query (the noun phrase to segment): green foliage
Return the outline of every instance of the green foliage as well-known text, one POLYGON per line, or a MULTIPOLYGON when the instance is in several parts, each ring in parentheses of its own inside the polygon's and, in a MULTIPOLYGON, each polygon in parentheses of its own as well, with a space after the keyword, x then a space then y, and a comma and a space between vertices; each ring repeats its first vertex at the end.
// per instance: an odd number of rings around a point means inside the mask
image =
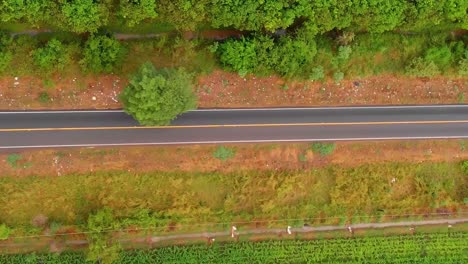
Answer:
POLYGON ((42 92, 40 93, 38 98, 41 103, 46 104, 50 102, 50 97, 48 93, 44 91, 45 92, 42 92))
POLYGON ((2 72, 9 66, 13 56, 11 51, 9 51, 9 48, 13 40, 9 32, 1 31, 0 29, 0 73, 2 72))
POLYGON ((333 78, 334 82, 338 84, 339 83, 344 79, 344 73, 340 71, 336 71, 335 73, 334 71, 333 78))
POLYGON ((236 153, 234 149, 222 146, 219 146, 213 154, 213 157, 220 160, 225 161, 234 157, 236 153))
POLYGON ((259 31, 265 29, 268 31, 273 32, 278 29, 287 28, 293 24, 298 18, 303 16, 308 9, 310 12, 310 5, 309 1, 299 0, 270 0, 260 1, 252 0, 242 1, 220 0, 212 0, 211 11, 211 22, 214 27, 234 27, 241 30, 252 30, 259 31))
POLYGON ((9 154, 7 157, 7 162, 12 168, 16 168, 18 167, 18 163, 22 158, 23 157, 19 154, 9 154))
POLYGON ((290 77, 303 75, 304 71, 311 63, 317 51, 315 42, 301 37, 294 38, 288 37, 282 37, 277 40, 267 36, 256 35, 250 38, 242 38, 238 40, 231 39, 219 45, 217 49, 221 62, 236 71, 242 76, 248 73, 257 72, 266 70, 276 72, 283 76, 290 77))
POLYGON ((459 61, 458 74, 461 76, 468 76, 468 49, 466 49, 465 52, 464 58, 463 58, 459 61))
POLYGON ((317 81, 318 80, 323 80, 325 77, 324 70, 322 66, 316 66, 318 67, 313 67, 311 73, 309 77, 309 80, 317 81))
POLYGON ((432 61, 427 61, 422 58, 417 58, 412 60, 410 64, 406 67, 406 73, 411 76, 422 77, 432 77, 441 73, 439 69, 436 64, 432 61))
POLYGON ((132 27, 140 23, 145 20, 149 19, 153 19, 157 17, 156 8, 156 1, 152 0, 120 0, 118 15, 123 18, 126 24, 130 27, 132 27))
POLYGON ((365 30, 374 33, 380 33, 394 29, 404 21, 404 13, 406 5, 406 1, 402 0, 389 1, 385 0, 370 0, 368 1, 353 1, 353 8, 351 9, 353 14, 353 22, 354 26, 361 30, 365 30))
POLYGON ((0 224, 0 241, 2 240, 6 240, 8 239, 11 232, 11 229, 7 226, 4 224, 0 224))
MULTIPOLYGON (((423 231, 412 235, 406 234, 370 235, 365 237, 314 239, 288 239, 264 241, 260 242, 246 241, 217 243, 210 246, 202 244, 169 246, 148 250, 130 250, 122 253, 121 258, 115 262, 119 264, 142 263, 211 263, 215 264, 234 263, 243 263, 247 260, 251 263, 345 263, 353 264, 365 263, 410 263, 414 264, 433 263, 457 263, 466 258, 466 245, 467 233, 462 231, 451 232, 427 233, 423 231)), ((29 263, 84 263, 83 255, 78 252, 65 252, 61 254, 34 254, 32 258, 26 260, 29 255, 16 255, 8 254, 0 255, 0 263, 18 264, 29 263)))
POLYGON ((433 47, 428 49, 425 53, 424 60, 427 62, 433 62, 438 68, 443 69, 444 69, 451 64, 452 60, 452 55, 451 51, 449 47, 445 45, 446 46, 438 47, 433 47))
POLYGON ((47 42, 46 46, 36 49, 33 53, 34 61, 37 66, 42 70, 46 72, 51 72, 54 70, 58 71, 63 70, 70 60, 65 46, 57 39, 52 39, 47 42))
POLYGON ((466 175, 468 175, 468 160, 463 161, 461 162, 461 166, 462 172, 466 175))
POLYGON ((231 66, 233 70, 239 73, 240 76, 243 76, 249 72, 251 72, 255 69, 257 62, 256 43, 243 37, 239 40, 231 39, 225 42, 218 46, 218 51, 220 54, 220 61, 225 65, 231 66))
POLYGON ((108 5, 105 3, 109 0, 100 1, 88 0, 81 0, 79 1, 65 1, 61 6, 61 15, 62 21, 58 22, 63 24, 62 28, 63 27, 73 32, 79 33, 90 32, 94 33, 101 27, 107 24, 109 14, 108 5))
POLYGON ((321 155, 322 156, 326 156, 332 154, 335 149, 336 146, 335 143, 324 143, 316 142, 318 143, 313 143, 311 146, 312 151, 321 155))
POLYGON ((108 73, 112 72, 116 67, 121 65, 126 54, 126 50, 120 42, 114 38, 108 36, 102 35, 100 36, 92 36, 86 41, 85 46, 83 53, 83 59, 80 61, 84 69, 95 73, 103 72, 108 73))
POLYGON ((202 25, 208 17, 209 8, 212 7, 208 4, 213 0, 158 0, 158 11, 161 15, 161 20, 171 23, 176 28, 179 30, 194 30, 198 27, 202 25))
POLYGON ((196 108, 196 98, 192 86, 192 75, 181 69, 166 69, 156 70, 154 66, 150 63, 143 64, 135 75, 131 77, 129 84, 124 90, 121 95, 121 99, 124 105, 125 111, 133 116, 141 125, 167 125, 180 114, 186 111, 196 108))
POLYGON ((113 244, 111 239, 113 234, 106 231, 118 228, 118 224, 115 220, 111 209, 105 208, 98 211, 94 214, 88 217, 87 228, 90 232, 88 236, 90 243, 87 256, 87 261, 91 261, 106 264, 111 264, 118 260, 121 248, 119 244, 113 244))

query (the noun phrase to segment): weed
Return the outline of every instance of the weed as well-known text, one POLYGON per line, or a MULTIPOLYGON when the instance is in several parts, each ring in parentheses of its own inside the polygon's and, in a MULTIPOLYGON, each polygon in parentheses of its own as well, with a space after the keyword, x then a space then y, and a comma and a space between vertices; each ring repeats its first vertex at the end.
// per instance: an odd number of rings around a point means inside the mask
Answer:
POLYGON ((338 71, 334 73, 333 75, 333 79, 337 85, 339 83, 343 80, 344 76, 344 73, 340 71, 338 71))
POLYGON ((308 161, 307 160, 307 158, 305 154, 302 153, 298 155, 298 157, 299 161, 304 162, 308 161))
POLYGON ((461 104, 465 102, 465 97, 463 92, 460 92, 457 97, 458 104, 459 103, 461 104))
POLYGON ((213 157, 223 161, 225 161, 235 156, 235 150, 231 148, 228 148, 223 146, 219 146, 213 154, 213 157))
POLYGON ((285 91, 289 90, 289 86, 286 84, 283 85, 279 87, 284 91, 285 91))
POLYGON ((323 80, 325 76, 323 66, 318 66, 313 68, 311 73, 309 77, 309 80, 315 81, 319 80, 323 80))
POLYGON ((39 95, 39 98, 38 98, 41 103, 45 104, 50 102, 50 97, 48 93, 44 91, 45 92, 41 92, 39 95))
POLYGON ((18 154, 11 154, 7 156, 7 162, 12 168, 16 168, 18 167, 18 163, 22 158, 22 156, 18 154))
POLYGON ((55 87, 55 83, 50 79, 44 79, 43 82, 43 87, 46 89, 50 89, 55 87))
POLYGON ((313 143, 311 146, 311 148, 314 153, 318 153, 322 156, 326 156, 332 153, 335 149, 336 145, 333 143, 324 143, 316 142, 318 143, 313 143))
POLYGON ((11 232, 11 229, 4 224, 1 224, 0 227, 0 240, 7 240, 11 232))
POLYGON ((465 151, 466 149, 466 144, 464 140, 460 140, 459 145, 460 145, 460 149, 461 151, 465 151))
POLYGON ((229 80, 223 79, 222 82, 223 88, 226 88, 229 84, 229 80))

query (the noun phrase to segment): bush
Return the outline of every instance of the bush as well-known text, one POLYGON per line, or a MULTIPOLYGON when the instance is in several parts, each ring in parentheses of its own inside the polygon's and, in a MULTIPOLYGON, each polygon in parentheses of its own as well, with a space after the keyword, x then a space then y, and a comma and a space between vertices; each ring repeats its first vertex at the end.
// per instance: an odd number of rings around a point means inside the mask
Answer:
POLYGON ((336 145, 333 143, 313 143, 311 146, 312 151, 321 155, 322 156, 326 156, 332 153, 335 149, 336 145))
POLYGON ((468 175, 468 160, 464 160, 466 161, 462 161, 461 166, 462 172, 467 175, 468 175))
POLYGON ((33 52, 34 62, 40 69, 50 73, 54 69, 59 70, 63 70, 65 66, 69 62, 69 58, 67 53, 66 48, 61 42, 56 39, 51 39, 46 45, 45 47, 39 48, 33 52))
POLYGON ((167 125, 180 114, 196 107, 196 97, 193 92, 192 83, 192 75, 181 69, 167 69, 156 70, 154 66, 150 63, 145 63, 129 81, 129 85, 125 88, 120 97, 123 103, 125 111, 133 116, 141 125, 167 125))
POLYGON ((241 40, 237 40, 231 39, 223 43, 218 47, 218 51, 220 55, 220 60, 225 66, 229 66, 235 71, 239 73, 239 75, 243 76, 252 71, 256 68, 257 64, 257 56, 255 47, 255 43, 250 39, 243 38, 241 40))
POLYGON ((120 3, 118 14, 125 22, 130 28, 138 24, 142 21, 146 19, 157 18, 156 7, 156 1, 152 0, 129 1, 122 0, 124 1, 119 1, 120 3))
POLYGON ((427 61, 422 58, 417 58, 413 60, 412 60, 410 64, 405 68, 407 74, 411 76, 422 77, 432 77, 440 74, 440 70, 439 69, 435 63, 431 61, 427 61))
POLYGON ((59 22, 60 26, 67 30, 72 31, 78 33, 91 32, 95 32, 102 26, 107 24, 109 12, 106 5, 105 1, 83 0, 78 1, 66 1, 61 7, 61 21, 59 22))
POLYGON ((11 229, 4 224, 0 224, 0 240, 6 240, 8 239, 11 232, 11 229))
POLYGON ((340 71, 338 71, 333 74, 333 79, 337 84, 341 82, 344 78, 344 73, 340 71))
POLYGON ((18 163, 22 158, 22 156, 18 154, 11 154, 7 156, 7 162, 10 166, 14 168, 18 167, 18 163))
POLYGON ((452 54, 450 48, 447 46, 444 46, 440 47, 433 47, 428 49, 425 54, 424 59, 427 62, 432 62, 436 65, 437 65, 439 69, 444 69, 451 64, 452 60, 452 54))
POLYGON ((313 68, 312 69, 310 76, 309 75, 309 80, 317 81, 318 80, 323 80, 325 77, 324 70, 322 66, 318 66, 313 68))
POLYGON ((225 161, 235 156, 235 150, 231 148, 228 148, 223 146, 219 146, 213 154, 213 158, 214 157, 220 160, 225 161))
POLYGON ((108 73, 112 72, 115 68, 121 64, 126 54, 126 50, 119 41, 112 37, 103 35, 99 36, 93 36, 86 41, 84 51, 84 55, 81 63, 85 71, 90 71, 96 73, 103 72, 108 73))

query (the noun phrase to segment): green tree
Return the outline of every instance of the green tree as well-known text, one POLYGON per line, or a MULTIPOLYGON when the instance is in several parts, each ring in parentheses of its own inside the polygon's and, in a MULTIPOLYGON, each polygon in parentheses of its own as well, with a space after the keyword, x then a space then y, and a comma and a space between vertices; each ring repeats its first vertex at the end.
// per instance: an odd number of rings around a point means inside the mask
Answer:
POLYGON ((96 32, 101 27, 106 25, 108 20, 109 12, 109 0, 100 1, 88 0, 81 0, 79 1, 65 1, 61 6, 61 16, 62 20, 59 22, 61 27, 70 31, 78 33, 91 32, 91 33, 96 32))
POLYGON ((204 22, 207 18, 207 14, 210 7, 209 4, 210 0, 158 0, 158 12, 161 16, 161 20, 170 23, 180 30, 194 30, 204 22))
POLYGON ((6 1, 0 1, 0 21, 9 22, 14 22, 25 21, 37 27, 40 23, 47 22, 51 16, 51 12, 57 9, 52 1, 48 0, 8 0, 6 1))
POLYGON ((260 60, 257 56, 256 49, 256 44, 252 39, 243 37, 239 40, 231 39, 219 45, 218 50, 220 57, 220 61, 225 65, 231 68, 242 76, 254 70, 258 64, 260 60))
POLYGON ((118 15, 123 18, 125 22, 128 26, 132 27, 147 19, 153 19, 157 17, 156 8, 156 0, 120 0, 118 15))
POLYGON ((262 0, 264 1, 252 0, 237 1, 229 0, 212 0, 211 13, 211 20, 214 27, 229 27, 233 26, 238 29, 245 30, 260 30, 265 29, 272 32, 278 29, 290 27, 295 22, 297 18, 304 16, 310 8, 310 1, 306 0, 262 0))
POLYGON ((387 1, 389 0, 354 0, 353 3, 352 13, 354 14, 353 22, 359 29, 375 33, 381 33, 385 31, 393 30, 397 26, 403 22, 405 7, 405 1, 401 0, 387 1))
POLYGON ((125 111, 133 116, 141 125, 167 125, 180 114, 196 107, 196 99, 192 85, 192 76, 182 69, 167 69, 156 70, 154 66, 150 63, 145 63, 140 68, 136 74, 130 79, 129 84, 124 90, 120 97, 124 105, 125 111))
POLYGON ((121 64, 126 54, 126 50, 124 46, 117 40, 113 37, 103 35, 98 36, 92 36, 86 41, 85 46, 83 53, 83 58, 80 63, 81 63, 85 70, 90 71, 95 73, 104 72, 110 73, 118 66, 121 64))
POLYGON ((41 69, 47 72, 50 72, 55 69, 58 70, 63 70, 65 66, 69 60, 69 56, 68 56, 66 47, 60 41, 56 39, 51 39, 45 46, 37 49, 33 53, 34 61, 37 66, 41 69))

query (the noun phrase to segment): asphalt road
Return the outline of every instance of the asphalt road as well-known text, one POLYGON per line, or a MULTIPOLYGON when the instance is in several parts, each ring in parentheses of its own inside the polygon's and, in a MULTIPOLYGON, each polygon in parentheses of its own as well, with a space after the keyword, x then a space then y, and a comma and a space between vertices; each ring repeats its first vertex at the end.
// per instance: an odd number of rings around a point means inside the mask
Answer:
POLYGON ((0 112, 0 149, 78 146, 158 145, 169 144, 237 143, 246 142, 280 142, 397 139, 462 138, 468 138, 468 105, 447 105, 443 106, 368 107, 300 108, 209 110, 198 110, 189 112, 180 116, 169 127, 139 127, 133 119, 121 111, 110 111, 8 112, 0 112))

